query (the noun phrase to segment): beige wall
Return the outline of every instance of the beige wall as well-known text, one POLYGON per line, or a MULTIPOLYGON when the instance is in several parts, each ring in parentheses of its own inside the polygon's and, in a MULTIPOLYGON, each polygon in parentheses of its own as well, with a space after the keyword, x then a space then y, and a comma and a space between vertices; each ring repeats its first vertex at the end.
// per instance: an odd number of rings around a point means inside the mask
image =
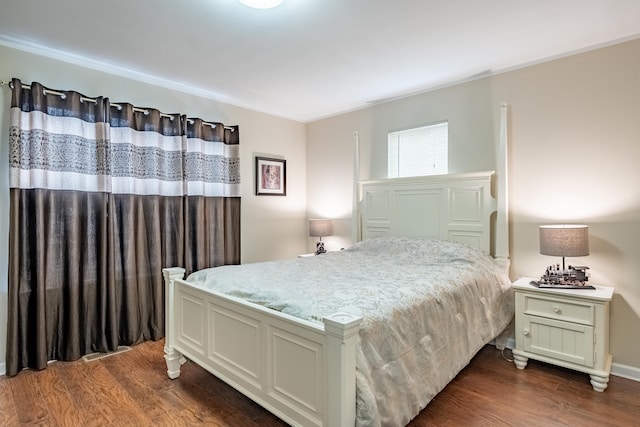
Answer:
POLYGON ((500 103, 507 102, 510 107, 510 193, 512 277, 538 276, 546 265, 559 260, 539 254, 537 225, 560 222, 587 223, 590 227, 590 257, 575 259, 591 267, 592 282, 615 287, 615 295, 611 308, 611 350, 616 364, 635 368, 640 376, 640 282, 640 150, 640 40, 625 43, 437 90, 308 124, 307 129, 307 166, 308 208, 311 216, 325 210, 342 218, 342 235, 326 238, 329 249, 348 245, 351 235, 349 211, 352 203, 353 132, 359 132, 361 143, 362 179, 384 178, 386 173, 386 135, 387 131, 448 119, 450 135, 450 173, 495 169, 493 154, 498 137, 500 103))
MULTIPOLYGON (((180 112, 192 116, 240 127, 241 187, 242 204, 241 211, 241 250, 242 262, 251 262, 296 256, 306 250, 306 168, 305 125, 300 123, 135 81, 103 73, 78 66, 0 46, 0 80, 6 80, 16 76, 26 83, 37 81, 53 89, 69 89, 78 91, 88 96, 106 95, 113 101, 129 102, 140 107, 153 107, 168 113, 180 112), (287 197, 276 197, 254 196, 253 155, 266 155, 283 156, 287 161, 287 197)), ((0 90, 0 372, 4 372, 6 333, 8 218, 8 134, 10 90, 4 85, 0 90)))

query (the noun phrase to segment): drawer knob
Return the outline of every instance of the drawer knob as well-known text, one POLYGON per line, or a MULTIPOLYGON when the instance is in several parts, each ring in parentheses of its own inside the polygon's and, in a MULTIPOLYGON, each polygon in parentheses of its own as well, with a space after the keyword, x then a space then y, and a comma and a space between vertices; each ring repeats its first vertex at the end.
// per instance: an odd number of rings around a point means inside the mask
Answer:
POLYGON ((554 304, 553 309, 554 313, 559 314, 561 312, 561 308, 559 306, 555 305, 554 304))
POLYGON ((525 336, 529 336, 530 334, 529 330, 525 329, 523 331, 523 335, 525 336))

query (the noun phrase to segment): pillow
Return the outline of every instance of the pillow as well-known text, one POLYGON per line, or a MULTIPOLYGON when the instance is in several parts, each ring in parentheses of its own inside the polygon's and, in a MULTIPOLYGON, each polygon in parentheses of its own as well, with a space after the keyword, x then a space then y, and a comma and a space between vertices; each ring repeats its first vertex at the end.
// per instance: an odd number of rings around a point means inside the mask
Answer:
POLYGON ((397 237, 385 236, 367 239, 357 243, 347 250, 358 251, 373 256, 383 256, 389 258, 408 258, 423 263, 439 263, 459 261, 472 261, 476 259, 480 256, 487 257, 480 249, 471 247, 461 243, 450 241, 426 237, 397 237))

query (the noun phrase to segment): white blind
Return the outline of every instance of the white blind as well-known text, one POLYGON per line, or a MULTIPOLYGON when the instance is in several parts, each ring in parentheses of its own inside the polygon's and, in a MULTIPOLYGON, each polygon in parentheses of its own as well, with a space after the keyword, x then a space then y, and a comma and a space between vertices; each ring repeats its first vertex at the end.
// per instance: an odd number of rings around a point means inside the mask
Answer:
POLYGON ((415 128, 392 132, 388 133, 388 178, 444 174, 448 173, 448 122, 442 122, 415 128))

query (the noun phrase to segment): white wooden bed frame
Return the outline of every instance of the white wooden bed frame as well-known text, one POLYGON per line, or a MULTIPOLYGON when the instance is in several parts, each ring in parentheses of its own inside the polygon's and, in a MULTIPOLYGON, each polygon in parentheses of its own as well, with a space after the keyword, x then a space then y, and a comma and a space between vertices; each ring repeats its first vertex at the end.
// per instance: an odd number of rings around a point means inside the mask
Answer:
MULTIPOLYGON (((163 268, 166 287, 165 308, 165 358, 169 377, 175 380, 180 374, 180 368, 187 358, 207 370, 291 425, 345 427, 354 425, 356 406, 356 347, 361 318, 339 312, 324 319, 323 325, 306 321, 216 292, 201 289, 183 280, 184 268, 163 268)), ((479 247, 492 255, 509 271, 506 171, 506 105, 502 105, 501 140, 498 152, 498 171, 366 182, 360 184, 359 232, 363 239, 383 235, 406 236, 427 236, 459 241, 479 247), (501 196, 498 200, 492 196, 492 187, 501 196)))

